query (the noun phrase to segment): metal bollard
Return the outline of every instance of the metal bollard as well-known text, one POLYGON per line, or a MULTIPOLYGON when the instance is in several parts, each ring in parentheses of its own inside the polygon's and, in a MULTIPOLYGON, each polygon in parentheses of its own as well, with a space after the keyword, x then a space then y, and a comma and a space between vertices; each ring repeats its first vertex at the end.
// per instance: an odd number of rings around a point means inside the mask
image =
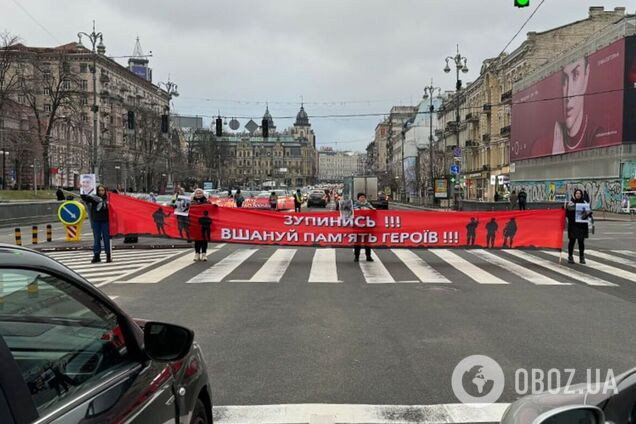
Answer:
POLYGON ((15 242, 17 246, 22 246, 21 233, 21 229, 19 228, 15 228, 15 242))
POLYGON ((38 227, 36 226, 32 226, 32 244, 38 244, 38 227))
POLYGON ((46 241, 48 242, 52 242, 52 226, 51 224, 47 224, 46 227, 46 241))

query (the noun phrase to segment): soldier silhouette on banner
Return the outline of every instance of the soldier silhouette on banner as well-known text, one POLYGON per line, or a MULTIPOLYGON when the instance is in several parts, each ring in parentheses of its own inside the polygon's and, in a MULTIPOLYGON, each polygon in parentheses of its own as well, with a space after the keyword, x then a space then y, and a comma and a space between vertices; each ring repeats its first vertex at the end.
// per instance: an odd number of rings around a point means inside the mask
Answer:
POLYGON ((513 239, 517 231, 517 224, 515 218, 511 218, 505 225, 503 234, 504 236, 503 248, 507 247, 512 248, 513 246, 513 239))
POLYGON ((487 232, 486 244, 488 248, 493 248, 495 247, 495 243, 496 233, 498 229, 498 225, 494 217, 485 225, 487 232))
POLYGON ((203 216, 198 220, 201 227, 201 232, 203 241, 205 242, 209 242, 211 237, 211 230, 212 220, 209 216, 209 214, 207 210, 203 212, 203 216))
POLYGON ((156 226, 158 234, 161 235, 161 234, 166 235, 165 224, 165 218, 169 216, 170 215, 169 211, 168 213, 164 213, 163 208, 159 207, 153 214, 152 216, 156 226))
POLYGON ((479 222, 476 218, 472 217, 470 221, 466 226, 467 230, 467 245, 472 246, 476 245, 475 244, 476 238, 476 230, 479 223, 479 222))

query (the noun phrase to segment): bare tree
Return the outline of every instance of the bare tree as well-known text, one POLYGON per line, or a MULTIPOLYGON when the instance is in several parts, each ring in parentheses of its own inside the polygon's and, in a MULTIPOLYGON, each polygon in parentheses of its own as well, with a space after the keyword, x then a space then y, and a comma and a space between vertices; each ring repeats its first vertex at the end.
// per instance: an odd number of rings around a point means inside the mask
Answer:
POLYGON ((159 177, 162 172, 167 172, 167 165, 169 149, 168 137, 161 132, 161 115, 157 112, 147 107, 138 107, 134 109, 135 113, 135 129, 133 134, 128 136, 128 149, 131 153, 134 172, 134 178, 143 189, 150 190, 158 183, 159 177))
POLYGON ((19 43, 19 38, 16 36, 8 32, 1 32, 0 35, 0 116, 2 113, 3 107, 7 100, 11 98, 17 89, 18 85, 18 75, 15 68, 16 57, 14 47, 19 43))
POLYGON ((68 53, 61 51, 49 55, 46 59, 36 52, 27 57, 19 73, 19 92, 31 110, 35 118, 38 141, 42 147, 42 154, 44 174, 44 183, 46 187, 50 187, 50 154, 51 134, 58 123, 64 120, 69 116, 79 116, 81 112, 80 101, 80 95, 81 81, 77 73, 73 71, 72 65, 68 53))

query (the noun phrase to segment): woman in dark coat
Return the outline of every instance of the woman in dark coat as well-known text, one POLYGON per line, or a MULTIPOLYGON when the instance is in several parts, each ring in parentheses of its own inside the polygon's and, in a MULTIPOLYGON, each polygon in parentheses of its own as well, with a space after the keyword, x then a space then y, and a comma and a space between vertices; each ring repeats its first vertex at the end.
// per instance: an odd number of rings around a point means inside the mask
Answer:
POLYGON ((81 195, 82 200, 86 203, 89 209, 89 214, 91 225, 93 232, 94 242, 93 251, 94 255, 91 262, 96 263, 101 261, 100 255, 101 253, 101 242, 103 239, 104 250, 106 254, 106 262, 112 262, 112 259, 110 246, 109 225, 108 204, 107 191, 106 187, 102 185, 97 185, 96 195, 81 195))
MULTIPOLYGON (((578 246, 580 261, 581 264, 585 264, 584 251, 584 239, 589 237, 588 222, 576 222, 576 204, 586 203, 584 200, 583 190, 576 189, 573 196, 566 206, 566 216, 568 223, 568 237, 569 241, 568 246, 568 263, 574 263, 573 253, 575 244, 578 240, 578 246)), ((591 210, 586 216, 582 216, 585 220, 592 214, 591 210)))

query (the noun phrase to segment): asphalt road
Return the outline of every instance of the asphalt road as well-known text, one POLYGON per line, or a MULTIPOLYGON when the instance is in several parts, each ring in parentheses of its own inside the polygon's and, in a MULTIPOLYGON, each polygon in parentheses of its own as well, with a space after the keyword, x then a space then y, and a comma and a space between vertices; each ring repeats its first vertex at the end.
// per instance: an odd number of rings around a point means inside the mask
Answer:
MULTIPOLYGON (((488 355, 502 366, 507 383, 498 407, 515 400, 514 379, 516 369, 576 369, 575 381, 584 381, 587 367, 619 373, 636 366, 634 333, 636 328, 636 245, 633 241, 636 223, 603 221, 588 243, 588 265, 558 265, 558 258, 549 252, 454 250, 377 250, 374 264, 354 263, 350 249, 283 248, 275 246, 211 245, 207 262, 193 263, 191 250, 115 252, 113 264, 89 264, 91 252, 60 252, 51 254, 90 279, 135 317, 180 323, 193 329, 204 350, 213 386, 214 404, 224 406, 217 412, 220 423, 240 422, 244 405, 252 405, 262 414, 282 414, 280 405, 341 404, 340 409, 353 409, 360 405, 409 405, 404 413, 414 413, 413 405, 443 405, 446 410, 459 402, 451 389, 451 374, 460 360, 474 354, 488 355)), ((387 422, 397 422, 403 415, 385 412, 387 422)), ((461 420, 440 422, 477 422, 468 414, 461 420)), ((501 407, 490 416, 501 414, 501 407)))

